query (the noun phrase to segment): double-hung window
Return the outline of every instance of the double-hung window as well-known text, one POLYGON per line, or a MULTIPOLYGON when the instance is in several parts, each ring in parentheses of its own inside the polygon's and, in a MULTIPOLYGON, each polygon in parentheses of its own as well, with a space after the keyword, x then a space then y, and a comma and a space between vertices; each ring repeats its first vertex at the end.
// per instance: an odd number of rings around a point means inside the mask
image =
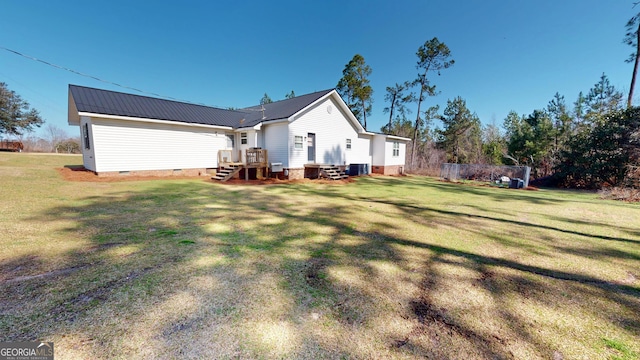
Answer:
POLYGON ((346 139, 346 148, 347 150, 351 150, 352 146, 351 139, 346 139))
POLYGON ((294 136, 294 148, 297 149, 303 149, 303 136, 294 136))
POLYGON ((400 153, 400 151, 399 142, 393 142, 393 149, 392 156, 395 157, 399 157, 400 153))

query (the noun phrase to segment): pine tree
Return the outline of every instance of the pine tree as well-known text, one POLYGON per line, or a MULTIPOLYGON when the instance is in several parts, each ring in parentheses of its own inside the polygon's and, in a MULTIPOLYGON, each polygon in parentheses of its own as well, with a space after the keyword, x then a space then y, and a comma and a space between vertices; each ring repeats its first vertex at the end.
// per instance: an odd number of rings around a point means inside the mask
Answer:
POLYGON ((419 95, 416 99, 418 105, 413 137, 412 151, 410 164, 413 168, 417 145, 418 131, 422 125, 421 112, 421 103, 425 100, 425 96, 433 96, 437 95, 436 89, 435 85, 431 85, 431 83, 427 76, 431 72, 435 72, 439 75, 441 70, 448 68, 454 64, 454 60, 450 59, 451 55, 447 45, 439 41, 437 37, 425 42, 418 50, 416 54, 418 58, 416 68, 418 71, 418 78, 412 83, 420 87, 419 95))
POLYGON ((368 77, 372 72, 371 68, 366 64, 363 56, 357 53, 346 65, 343 71, 343 76, 339 81, 337 85, 337 89, 351 110, 361 123, 366 131, 367 125, 367 115, 371 113, 373 99, 372 98, 373 90, 369 83, 368 77))
POLYGON ((411 84, 407 81, 402 84, 395 83, 395 86, 386 88, 385 101, 389 101, 389 105, 383 109, 383 113, 389 113, 389 121, 386 130, 383 127, 383 132, 391 134, 393 115, 404 117, 406 114, 412 112, 406 106, 406 104, 412 101, 414 96, 413 93, 405 94, 405 91, 410 88, 411 84))

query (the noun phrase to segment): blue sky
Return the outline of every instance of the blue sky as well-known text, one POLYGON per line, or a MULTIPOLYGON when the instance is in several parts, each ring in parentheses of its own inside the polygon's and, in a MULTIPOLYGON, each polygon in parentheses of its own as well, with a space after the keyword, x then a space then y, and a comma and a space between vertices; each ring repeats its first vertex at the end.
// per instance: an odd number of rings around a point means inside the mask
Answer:
MULTIPOLYGON (((477 113, 483 123, 501 123, 511 109, 523 114, 544 107, 558 91, 572 104, 580 91, 587 92, 604 71, 615 86, 627 94, 633 65, 624 62, 632 49, 622 43, 625 22, 634 14, 633 1, 613 0, 547 0, 525 1, 506 0, 372 1, 108 1, 46 1, 0 0, 3 16, 0 25, 0 45, 32 56, 113 82, 165 96, 213 106, 244 107, 257 104, 265 92, 276 101, 292 90, 299 94, 336 87, 345 64, 358 52, 374 70, 370 78, 374 91, 373 114, 368 118, 369 130, 377 131, 389 119, 383 112, 385 87, 417 77, 415 51, 427 40, 436 37, 449 46, 456 64, 438 76, 432 75, 432 81, 441 92, 439 96, 427 99, 425 104, 445 106, 447 100, 462 95, 471 110, 477 113)), ((69 83, 126 92, 139 93, 60 70, 16 55, 0 49, 0 79, 38 109, 46 120, 74 135, 80 130, 67 125, 67 87, 69 83)))

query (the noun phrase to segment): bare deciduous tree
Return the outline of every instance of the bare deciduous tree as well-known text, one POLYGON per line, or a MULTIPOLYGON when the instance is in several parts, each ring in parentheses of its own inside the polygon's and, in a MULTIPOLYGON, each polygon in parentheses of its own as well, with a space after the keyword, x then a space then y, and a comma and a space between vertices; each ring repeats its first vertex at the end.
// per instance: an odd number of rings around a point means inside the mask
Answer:
POLYGON ((49 123, 44 127, 45 133, 45 139, 49 142, 50 146, 50 152, 57 152, 57 144, 68 138, 67 134, 64 130, 53 124, 49 123))

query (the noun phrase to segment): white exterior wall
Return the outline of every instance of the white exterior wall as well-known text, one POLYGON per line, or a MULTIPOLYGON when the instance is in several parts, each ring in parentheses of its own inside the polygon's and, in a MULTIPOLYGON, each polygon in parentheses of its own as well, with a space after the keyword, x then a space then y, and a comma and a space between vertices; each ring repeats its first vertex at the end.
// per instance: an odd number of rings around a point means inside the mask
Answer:
POLYGON ((288 168, 301 168, 308 162, 307 133, 314 133, 316 137, 316 163, 342 165, 352 163, 366 163, 371 165, 370 146, 370 139, 366 136, 360 137, 356 129, 331 96, 312 107, 289 124, 288 151, 290 161, 288 168), (303 136, 303 149, 295 149, 295 136, 303 136), (351 150, 346 150, 346 139, 351 139, 352 146, 351 150), (331 113, 327 110, 331 105, 331 113))
POLYGON ((265 125, 262 126, 261 132, 263 132, 264 142, 262 147, 268 151, 269 162, 282 162, 284 167, 289 167, 288 150, 288 122, 283 122, 281 123, 277 123, 265 125))
POLYGON ((406 142, 390 138, 384 135, 374 135, 373 142, 373 166, 382 166, 405 165, 406 151, 406 142), (399 142, 399 156, 393 156, 393 142, 399 142))
MULTIPOLYGON (((385 162, 385 157, 387 156, 386 149, 386 137, 378 135, 375 135, 372 140, 373 154, 373 166, 384 166, 385 162)), ((391 153, 388 154, 391 155, 391 153)))
POLYGON ((225 137, 234 136, 233 137, 233 145, 229 143, 228 139, 225 138, 225 150, 231 150, 231 157, 230 161, 236 162, 239 161, 239 153, 237 150, 239 140, 239 136, 237 133, 228 131, 225 133, 225 137))
POLYGON ((397 165, 405 165, 406 149, 406 143, 401 141, 390 139, 386 139, 385 144, 385 161, 384 166, 397 165), (393 157, 393 143, 397 141, 399 144, 399 156, 393 157))
POLYGON ((80 120, 80 136, 81 142, 80 147, 82 151, 83 157, 83 164, 84 168, 92 171, 96 171, 96 166, 94 150, 93 129, 92 123, 90 117, 83 116, 80 120), (84 128, 85 124, 88 124, 89 145, 89 149, 85 148, 84 128))
POLYGON ((372 155, 373 151, 372 142, 372 136, 364 134, 359 134, 357 138, 352 139, 352 150, 346 150, 346 164, 369 164, 370 167, 372 163, 372 155))
POLYGON ((258 132, 255 130, 245 130, 237 132, 237 147, 241 152, 242 157, 241 162, 246 162, 246 150, 254 147, 258 147, 258 132), (242 133, 247 133, 247 144, 242 144, 242 133))
POLYGON ((226 137, 224 131, 201 127, 167 124, 162 124, 112 119, 92 118, 93 140, 93 147, 95 151, 95 172, 185 169, 202 168, 217 168, 217 158, 218 150, 226 148, 226 137))

